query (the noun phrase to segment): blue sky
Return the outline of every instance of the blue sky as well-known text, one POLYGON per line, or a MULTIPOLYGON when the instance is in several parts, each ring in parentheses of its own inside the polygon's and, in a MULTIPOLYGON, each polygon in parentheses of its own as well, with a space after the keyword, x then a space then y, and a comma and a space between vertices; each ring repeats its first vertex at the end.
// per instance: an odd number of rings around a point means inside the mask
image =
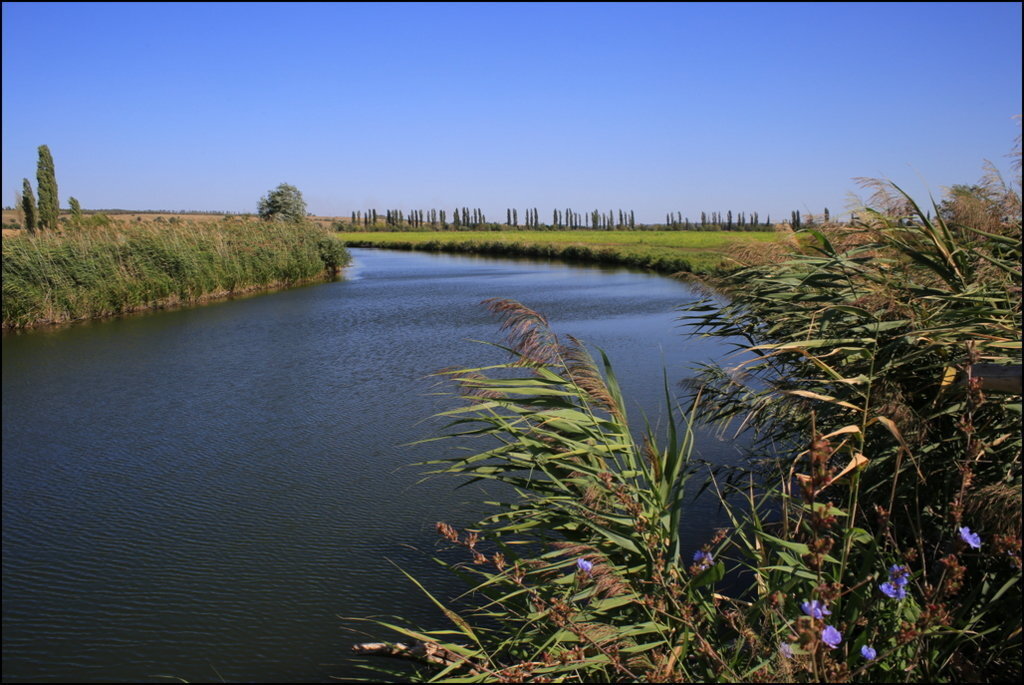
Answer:
POLYGON ((1009 175, 1008 153, 1021 129, 1021 3, 772 3, 252 4, 3 3, 2 204, 11 206, 25 176, 34 182, 38 145, 47 144, 54 155, 62 207, 72 195, 86 208, 254 211, 259 197, 283 181, 297 186, 316 215, 347 215, 355 209, 481 207, 490 219, 503 219, 506 207, 539 207, 541 220, 549 220, 552 208, 636 210, 637 221, 662 222, 666 212, 740 211, 785 218, 791 210, 842 212, 859 176, 886 177, 925 199, 947 185, 977 181, 985 158, 1009 175))

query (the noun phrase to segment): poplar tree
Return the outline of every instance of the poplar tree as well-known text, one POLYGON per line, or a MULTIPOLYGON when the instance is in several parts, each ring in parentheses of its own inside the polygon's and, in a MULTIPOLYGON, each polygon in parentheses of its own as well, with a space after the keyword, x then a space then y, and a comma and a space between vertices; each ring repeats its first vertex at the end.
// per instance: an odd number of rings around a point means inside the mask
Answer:
POLYGON ((76 226, 80 225, 82 217, 81 209, 79 201, 73 197, 69 197, 69 204, 72 224, 76 226))
POLYGON ((21 202, 21 206, 24 216, 24 225, 26 230, 31 233, 36 231, 37 225, 37 209, 35 197, 30 183, 28 179, 23 179, 23 188, 21 202))
POLYGON ((37 185, 38 195, 38 221, 40 229, 56 229, 58 224, 59 210, 58 192, 53 159, 49 149, 45 144, 38 147, 37 185))

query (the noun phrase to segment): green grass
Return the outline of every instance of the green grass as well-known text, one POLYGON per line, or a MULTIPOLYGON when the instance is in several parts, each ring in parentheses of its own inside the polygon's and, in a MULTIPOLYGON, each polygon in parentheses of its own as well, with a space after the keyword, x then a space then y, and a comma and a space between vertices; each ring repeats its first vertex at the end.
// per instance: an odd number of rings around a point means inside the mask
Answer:
POLYGON ((392 618, 368 621, 401 637, 402 643, 360 645, 357 654, 400 654, 422 662, 416 675, 385 670, 403 681, 456 682, 983 682, 1021 678, 1021 398, 1018 390, 985 387, 987 365, 1021 373, 1021 219, 1019 191, 989 182, 924 211, 895 186, 880 203, 890 210, 862 209, 853 225, 814 229, 789 258, 762 257, 761 264, 705 279, 716 291, 680 307, 688 332, 719 339, 723 350, 746 353, 694 369, 680 405, 665 376, 665 411, 676 420, 635 435, 611 363, 602 352, 598 363, 575 337, 558 337, 542 314, 511 300, 489 300, 488 309, 500 318, 510 361, 495 366, 446 370, 459 405, 438 415, 450 423, 438 440, 457 438, 459 444, 429 463, 435 474, 455 475, 465 484, 491 480, 506 485, 491 514, 462 530, 440 521, 436 531, 463 555, 443 564, 470 583, 468 592, 450 601, 412 580, 445 613, 451 625, 435 630, 392 618), (691 458, 691 426, 696 421, 732 421, 752 432, 750 462, 715 466, 691 458), (712 532, 686 485, 726 513, 730 525, 712 532))
POLYGON ((628 266, 647 269, 662 273, 688 272, 693 273, 711 273, 737 266, 749 261, 749 255, 769 245, 773 248, 791 242, 791 234, 781 232, 659 231, 585 231, 575 231, 343 232, 338 234, 349 247, 382 247, 398 249, 563 259, 571 261, 628 266))
POLYGON ((140 310, 194 302, 251 290, 289 285, 321 277, 346 264, 349 258, 339 239, 314 225, 235 221, 216 224, 143 224, 73 229, 62 232, 26 234, 3 239, 3 328, 18 328, 102 317, 140 310))

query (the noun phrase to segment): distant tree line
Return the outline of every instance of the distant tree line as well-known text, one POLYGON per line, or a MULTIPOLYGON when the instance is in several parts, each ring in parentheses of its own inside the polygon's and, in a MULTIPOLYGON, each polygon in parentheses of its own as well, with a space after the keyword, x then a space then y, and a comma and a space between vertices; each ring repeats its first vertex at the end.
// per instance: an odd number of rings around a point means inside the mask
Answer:
MULTIPOLYGON (((553 210, 550 223, 541 223, 538 208, 527 208, 521 212, 515 208, 507 208, 504 223, 489 222, 481 210, 462 207, 453 210, 450 215, 444 210, 386 210, 381 214, 375 209, 353 211, 348 222, 339 221, 334 224, 335 230, 380 230, 391 231, 414 230, 504 230, 522 228, 532 230, 615 230, 772 231, 775 227, 769 214, 763 217, 757 212, 701 212, 699 218, 692 220, 679 212, 667 213, 664 224, 637 224, 633 210, 610 210, 606 212, 595 209, 587 213, 577 212, 570 208, 553 210)), ((830 211, 825 207, 823 214, 816 218, 812 215, 802 216, 799 211, 792 211, 789 224, 796 230, 830 220, 830 211)))

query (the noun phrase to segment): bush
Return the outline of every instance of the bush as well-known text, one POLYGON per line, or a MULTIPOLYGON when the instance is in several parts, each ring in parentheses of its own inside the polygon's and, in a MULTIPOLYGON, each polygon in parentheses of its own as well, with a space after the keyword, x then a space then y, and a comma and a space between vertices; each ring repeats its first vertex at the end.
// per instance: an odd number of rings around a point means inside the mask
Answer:
POLYGON ((258 214, 261 219, 296 223, 305 222, 307 215, 306 206, 301 193, 297 188, 283 182, 276 188, 260 199, 258 206, 258 214))

